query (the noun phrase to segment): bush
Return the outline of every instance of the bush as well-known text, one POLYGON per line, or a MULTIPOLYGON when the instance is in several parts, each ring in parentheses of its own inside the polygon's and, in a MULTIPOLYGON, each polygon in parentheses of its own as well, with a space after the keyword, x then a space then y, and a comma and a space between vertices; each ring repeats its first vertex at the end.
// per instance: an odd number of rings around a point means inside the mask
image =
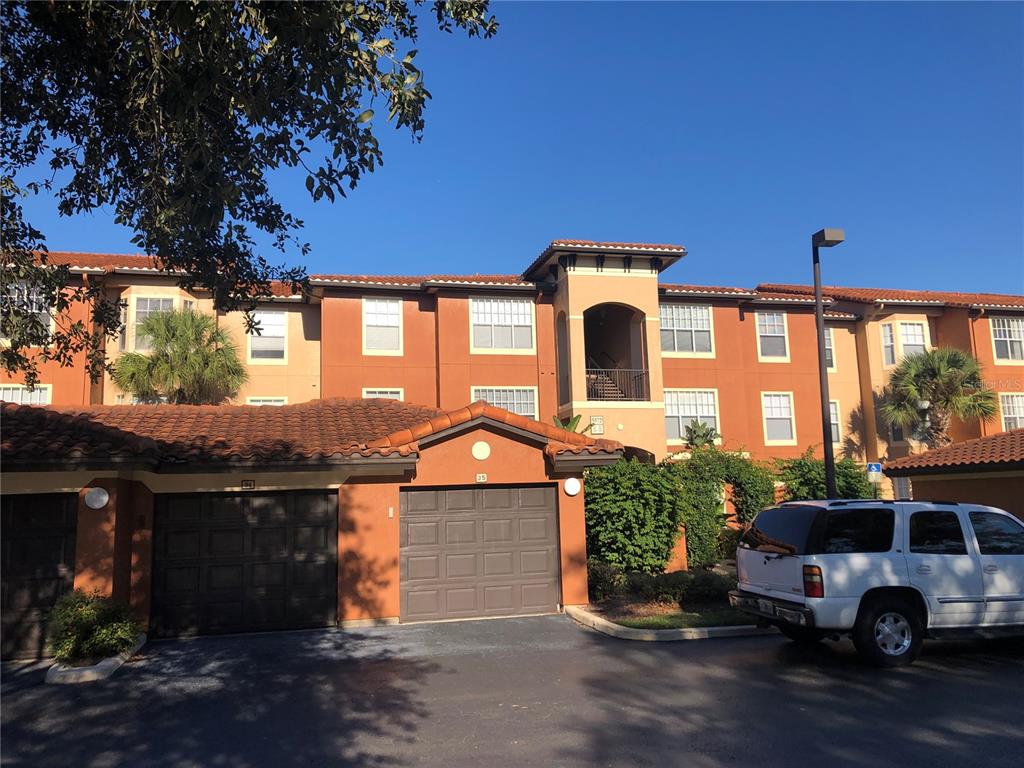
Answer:
POLYGON ((735 587, 735 583, 727 577, 710 571, 681 571, 669 573, 653 574, 633 572, 626 575, 625 591, 637 599, 650 602, 673 602, 685 606, 728 603, 727 592, 735 587))
POLYGON ((127 606, 97 595, 89 595, 79 589, 61 596, 49 615, 48 638, 51 651, 57 660, 63 662, 76 662, 113 656, 129 649, 134 643, 138 630, 138 621, 127 606))
POLYGON ((676 476, 663 465, 645 464, 635 460, 621 460, 610 466, 588 470, 585 495, 588 553, 598 560, 624 571, 660 572, 664 570, 680 532, 682 505, 676 476))
POLYGON ((743 529, 725 528, 720 532, 719 539, 719 560, 729 559, 730 560, 735 559, 740 537, 743 533, 743 529))
MULTIPOLYGON (((786 500, 790 501, 826 498, 824 460, 813 458, 811 448, 798 458, 778 461, 779 476, 786 484, 786 500)), ((839 498, 874 498, 876 488, 868 479, 866 470, 847 456, 836 462, 836 481, 839 498)))
POLYGON ((594 558, 589 558, 587 562, 588 576, 588 589, 590 600, 594 602, 602 601, 620 594, 625 590, 626 578, 617 568, 594 558))
POLYGON ((762 509, 773 504, 775 497, 775 476, 771 469, 763 464, 736 454, 725 454, 726 460, 722 478, 733 486, 731 495, 738 522, 742 525, 749 524, 762 509))

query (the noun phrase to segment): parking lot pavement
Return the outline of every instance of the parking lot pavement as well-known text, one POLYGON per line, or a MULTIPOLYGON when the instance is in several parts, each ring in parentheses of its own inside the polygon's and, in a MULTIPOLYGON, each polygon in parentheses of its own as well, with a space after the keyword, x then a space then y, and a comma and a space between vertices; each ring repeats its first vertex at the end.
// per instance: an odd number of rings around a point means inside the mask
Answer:
POLYGON ((1024 744, 1020 719, 1024 672, 1024 642, 929 643, 917 665, 890 673, 863 666, 845 641, 802 651, 779 637, 662 643, 630 643, 581 629, 563 616, 207 638, 153 643, 109 680, 76 686, 42 685, 44 666, 4 665, 0 749, 3 766, 225 766, 576 766, 876 765, 1019 766, 1024 744))

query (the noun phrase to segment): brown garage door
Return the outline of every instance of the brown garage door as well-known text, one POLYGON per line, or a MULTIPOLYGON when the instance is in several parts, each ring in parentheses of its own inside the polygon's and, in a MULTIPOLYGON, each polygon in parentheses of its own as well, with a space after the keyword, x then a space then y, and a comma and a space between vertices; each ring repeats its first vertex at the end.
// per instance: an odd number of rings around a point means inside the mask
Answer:
POLYGON ((555 612, 559 601, 559 575, 556 495, 553 487, 490 487, 446 489, 410 489, 402 492, 400 512, 400 592, 402 621, 412 621, 555 612))
POLYGON ((156 636, 255 631, 325 626, 335 624, 337 608, 337 494, 325 491, 252 494, 178 494, 157 496, 154 536, 152 631, 156 636))
POLYGON ((77 515, 77 494, 35 494, 31 495, 5 495, 0 502, 0 541, 2 545, 2 560, 0 567, 0 630, 2 634, 2 658, 38 658, 45 655, 45 615, 60 596, 73 588, 75 542, 77 515))

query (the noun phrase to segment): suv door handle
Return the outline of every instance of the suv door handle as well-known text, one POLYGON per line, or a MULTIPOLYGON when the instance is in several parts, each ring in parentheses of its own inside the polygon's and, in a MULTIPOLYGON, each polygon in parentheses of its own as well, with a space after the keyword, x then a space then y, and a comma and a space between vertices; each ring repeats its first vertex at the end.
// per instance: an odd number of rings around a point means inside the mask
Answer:
POLYGON ((922 574, 931 574, 931 566, 922 564, 916 568, 917 573, 922 574))
POLYGON ((984 566, 983 571, 990 574, 993 573, 997 573, 999 570, 998 566, 994 564, 988 564, 984 566))

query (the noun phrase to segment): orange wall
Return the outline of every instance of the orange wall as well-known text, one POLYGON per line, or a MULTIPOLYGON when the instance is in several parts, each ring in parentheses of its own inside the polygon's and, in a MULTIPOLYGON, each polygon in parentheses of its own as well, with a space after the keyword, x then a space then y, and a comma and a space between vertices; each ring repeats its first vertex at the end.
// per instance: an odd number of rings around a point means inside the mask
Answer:
POLYGON ((719 302, 713 308, 716 358, 684 358, 663 356, 664 388, 712 388, 717 389, 724 448, 748 451, 756 458, 789 457, 798 455, 812 444, 820 457, 822 440, 815 323, 812 312, 779 307, 788 313, 790 363, 759 362, 755 312, 719 302), (765 446, 760 393, 773 391, 792 392, 797 444, 793 446, 765 446))
MULTIPOLYGON (((982 364, 984 380, 989 387, 998 393, 1024 393, 1024 364, 1007 364, 1002 361, 996 363, 992 338, 991 314, 987 314, 970 320, 970 328, 974 343, 974 354, 982 364)), ((981 426, 981 435, 992 434, 1003 431, 1001 412, 981 426)))
MULTIPOLYGON (((432 445, 423 450, 413 476, 406 482, 354 478, 339 490, 339 621, 397 617, 400 611, 399 566, 399 497, 401 488, 439 486, 476 485, 476 473, 488 474, 488 485, 511 484, 552 484, 560 478, 549 472, 541 449, 486 428, 480 428, 432 445), (492 446, 489 459, 480 462, 471 456, 471 446, 479 440, 485 440, 492 446)), ((586 544, 583 493, 570 498, 559 483, 558 508, 561 561, 561 603, 569 605, 587 603, 586 544)))
POLYGON ((952 501, 972 503, 1000 508, 1011 513, 1024 521, 1024 473, 1009 477, 1004 475, 994 476, 977 475, 966 477, 958 477, 954 475, 925 475, 911 478, 914 500, 952 501))

